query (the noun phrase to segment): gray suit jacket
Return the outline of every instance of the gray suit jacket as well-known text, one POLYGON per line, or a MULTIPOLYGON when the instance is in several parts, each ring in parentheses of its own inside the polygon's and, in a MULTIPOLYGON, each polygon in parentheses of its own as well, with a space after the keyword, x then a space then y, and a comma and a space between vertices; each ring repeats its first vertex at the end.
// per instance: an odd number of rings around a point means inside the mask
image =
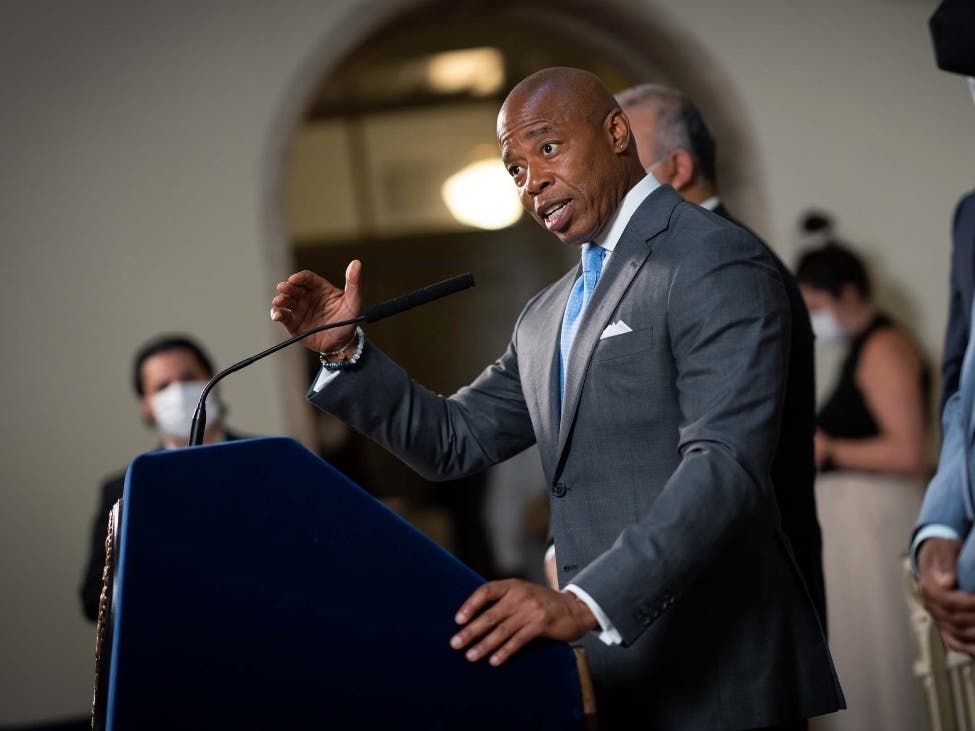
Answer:
POLYGON ((790 330, 789 306, 775 262, 753 235, 690 203, 665 186, 650 194, 631 219, 584 313, 568 365, 563 408, 559 402, 559 332, 566 299, 579 271, 572 270, 529 302, 518 319, 507 352, 468 386, 446 399, 420 387, 371 343, 360 363, 310 399, 375 439, 429 478, 448 478, 475 471, 514 455, 537 440, 551 493, 551 513, 561 584, 576 583, 594 597, 623 636, 623 646, 608 647, 593 636, 586 639, 603 720, 611 724, 635 713, 654 729, 732 729, 760 727, 836 710, 844 704, 820 623, 783 536, 769 475, 780 423, 790 330), (606 325, 622 319, 633 332, 600 340, 606 325))

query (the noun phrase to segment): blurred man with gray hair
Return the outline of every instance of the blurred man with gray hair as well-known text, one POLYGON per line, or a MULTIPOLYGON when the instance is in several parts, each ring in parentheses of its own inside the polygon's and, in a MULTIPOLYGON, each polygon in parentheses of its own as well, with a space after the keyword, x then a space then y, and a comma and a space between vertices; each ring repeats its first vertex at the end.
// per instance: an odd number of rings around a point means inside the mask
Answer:
POLYGON ((641 84, 617 93, 616 98, 627 117, 635 134, 641 163, 659 182, 671 185, 687 200, 729 218, 718 196, 716 180, 716 153, 713 135, 697 107, 681 91, 659 84, 641 84))
MULTIPOLYGON (((773 257, 786 288, 793 322, 786 397, 779 441, 772 468, 772 479, 785 533, 791 542, 797 564, 824 625, 826 621, 825 592, 822 565, 822 543, 814 490, 815 469, 813 449, 813 435, 815 431, 815 398, 813 336, 806 307, 794 277, 785 265, 766 245, 773 257)), ((671 185, 682 197, 739 225, 721 201, 716 180, 716 146, 711 130, 696 105, 681 91, 658 84, 642 84, 620 92, 615 96, 631 125, 641 165, 661 183, 671 185)))

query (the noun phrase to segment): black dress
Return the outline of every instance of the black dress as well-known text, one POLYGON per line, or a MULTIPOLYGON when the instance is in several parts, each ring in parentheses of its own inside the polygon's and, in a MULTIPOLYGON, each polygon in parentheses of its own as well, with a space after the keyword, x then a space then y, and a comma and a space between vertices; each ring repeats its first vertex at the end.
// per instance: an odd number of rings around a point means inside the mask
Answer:
MULTIPOLYGON (((836 387, 818 413, 817 420, 819 428, 830 437, 844 439, 866 439, 879 435, 879 428, 856 381, 856 374, 863 347, 873 334, 881 330, 897 327, 886 314, 878 313, 867 327, 855 338, 851 341, 849 351, 843 364, 836 387)), ((922 392, 923 402, 927 404, 930 387, 930 374, 927 367, 922 366, 922 392)))

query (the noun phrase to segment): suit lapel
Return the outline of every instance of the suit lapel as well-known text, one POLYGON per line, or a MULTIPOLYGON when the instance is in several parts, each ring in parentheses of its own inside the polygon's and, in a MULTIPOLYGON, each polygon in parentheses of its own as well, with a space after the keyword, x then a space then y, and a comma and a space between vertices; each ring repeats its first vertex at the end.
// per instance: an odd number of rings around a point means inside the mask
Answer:
POLYGON ((573 285, 580 272, 578 267, 566 274, 557 285, 553 301, 556 305, 549 308, 542 324, 543 339, 539 341, 538 364, 541 377, 536 386, 537 397, 539 401, 540 429, 536 437, 546 469, 546 474, 550 475, 555 467, 551 460, 558 437, 560 413, 559 382, 560 352, 559 348, 561 324, 566 304, 573 285))
MULTIPOLYGON (((683 200, 670 186, 662 186, 649 195, 633 215, 606 266, 582 317, 570 354, 558 431, 558 445, 555 464, 561 463, 578 407, 586 374, 593 352, 600 336, 630 285, 650 255, 652 239, 667 229, 673 208, 683 200)), ((556 371, 554 385, 554 399, 558 404, 558 375, 556 371)), ((558 363, 556 346, 556 368, 558 363)))

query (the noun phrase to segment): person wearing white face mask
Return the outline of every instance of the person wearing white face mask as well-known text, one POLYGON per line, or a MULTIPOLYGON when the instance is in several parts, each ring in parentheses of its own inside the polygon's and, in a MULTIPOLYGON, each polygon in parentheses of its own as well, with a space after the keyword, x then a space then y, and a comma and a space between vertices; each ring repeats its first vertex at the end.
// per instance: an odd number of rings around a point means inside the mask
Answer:
MULTIPOLYGON (((212 361, 199 344, 184 335, 163 335, 148 341, 137 352, 133 365, 133 386, 144 421, 158 432, 161 448, 172 449, 188 446, 192 418, 204 385, 215 373, 212 361)), ((84 614, 96 622, 105 556, 104 544, 109 512, 116 501, 121 498, 124 485, 124 470, 106 479, 102 485, 100 506, 93 520, 90 555, 80 593, 84 614)), ((212 392, 207 401, 207 426, 203 443, 208 444, 241 438, 223 427, 225 411, 221 402, 212 392)))
POLYGON ((912 523, 922 500, 928 374, 918 349, 907 333, 873 305, 869 278, 860 259, 844 245, 829 243, 805 251, 800 258, 796 275, 817 339, 847 345, 847 355, 834 389, 818 411, 815 447, 817 463, 816 496, 823 536, 823 556, 831 645, 848 700, 848 711, 824 721, 819 731, 842 731, 877 727, 892 731, 912 731, 923 726, 923 709, 912 669, 914 647, 907 613, 903 609, 903 576, 896 557, 904 551, 903 535, 912 523))
MULTIPOLYGON (((145 420, 156 427, 166 449, 188 446, 193 415, 207 381, 213 376, 204 367, 200 356, 185 348, 177 348, 154 354, 143 363, 141 370, 144 385, 140 405, 145 420)), ((205 444, 222 441, 224 436, 221 429, 222 413, 222 403, 211 395, 207 400, 207 429, 203 439, 205 444)))
POLYGON ((917 476, 924 468, 925 414, 930 375, 911 336, 873 305, 869 278, 860 259, 845 246, 832 242, 825 246, 807 251, 801 255, 796 274, 816 337, 825 342, 849 341, 849 349, 835 388, 820 409, 817 417, 816 460, 820 470, 839 469, 917 476))

